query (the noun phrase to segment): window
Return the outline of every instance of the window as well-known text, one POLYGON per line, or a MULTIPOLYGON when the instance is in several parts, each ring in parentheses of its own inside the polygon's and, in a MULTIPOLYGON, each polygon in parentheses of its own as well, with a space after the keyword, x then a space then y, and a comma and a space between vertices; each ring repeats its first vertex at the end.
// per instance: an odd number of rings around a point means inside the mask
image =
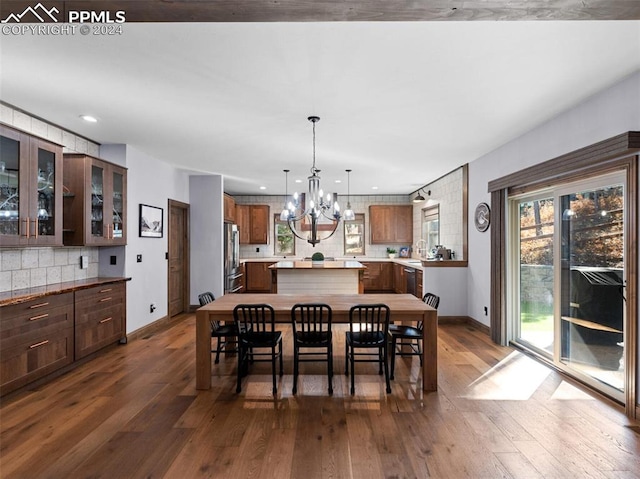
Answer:
POLYGON ((274 245, 275 255, 295 255, 295 238, 287 222, 281 221, 279 215, 274 215, 274 230, 275 238, 274 245))
POLYGON ((344 255, 363 255, 365 252, 365 223, 364 214, 360 213, 361 214, 355 214, 355 219, 351 221, 344 221, 344 255))
POLYGON ((440 244, 439 225, 439 205, 427 207, 422 209, 422 222, 421 239, 426 242, 426 253, 429 254, 436 246, 440 244))

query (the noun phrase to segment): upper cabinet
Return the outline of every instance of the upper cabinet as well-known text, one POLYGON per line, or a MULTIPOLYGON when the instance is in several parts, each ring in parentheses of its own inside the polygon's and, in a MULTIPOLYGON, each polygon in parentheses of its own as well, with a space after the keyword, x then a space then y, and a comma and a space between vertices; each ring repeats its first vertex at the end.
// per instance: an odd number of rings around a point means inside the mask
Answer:
POLYGON ((224 194, 224 222, 229 223, 236 223, 236 206, 234 198, 230 195, 224 194))
POLYGON ((64 154, 64 183, 69 192, 65 192, 64 245, 126 245, 126 211, 127 169, 83 154, 64 154))
POLYGON ((370 236, 371 244, 413 244, 413 205, 372 205, 369 207, 370 225, 370 236))
POLYGON ((239 244, 268 244, 269 236, 269 205, 236 205, 236 220, 238 225, 239 235, 239 244))
POLYGON ((51 246, 62 245, 62 146, 58 145, 0 124, 0 247, 11 246, 51 246))

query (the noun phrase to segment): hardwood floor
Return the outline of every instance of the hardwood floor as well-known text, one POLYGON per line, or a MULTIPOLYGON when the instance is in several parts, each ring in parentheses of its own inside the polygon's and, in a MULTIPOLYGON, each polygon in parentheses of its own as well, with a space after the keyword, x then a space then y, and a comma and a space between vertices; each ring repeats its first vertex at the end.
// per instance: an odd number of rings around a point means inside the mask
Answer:
POLYGON ((486 335, 466 325, 441 325, 439 335, 439 392, 422 394, 417 357, 398 360, 392 395, 384 395, 384 383, 374 364, 356 364, 356 394, 352 398, 344 372, 344 325, 336 326, 334 396, 328 397, 324 364, 302 363, 297 396, 291 395, 292 373, 290 333, 285 334, 285 371, 275 400, 271 393, 270 365, 256 363, 244 382, 241 395, 235 393, 235 358, 226 358, 213 366, 214 384, 210 391, 195 390, 195 317, 189 314, 171 328, 118 347, 46 385, 3 400, 0 410, 0 478, 13 478, 306 478, 513 478, 636 478, 640 470, 640 423, 629 420, 619 406, 589 395, 538 363, 509 348, 494 346, 486 335))

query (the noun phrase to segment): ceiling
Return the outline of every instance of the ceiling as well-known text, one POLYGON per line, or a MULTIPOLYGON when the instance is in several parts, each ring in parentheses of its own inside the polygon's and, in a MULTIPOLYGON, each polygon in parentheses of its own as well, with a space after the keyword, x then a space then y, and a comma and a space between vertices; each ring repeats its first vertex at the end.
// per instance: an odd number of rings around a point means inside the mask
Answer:
POLYGON ((306 120, 310 114, 322 117, 316 128, 316 160, 326 191, 347 192, 346 169, 351 169, 351 194, 408 194, 463 164, 476 159, 640 69, 640 21, 397 22, 124 23, 120 35, 1 35, 0 40, 0 100, 100 143, 126 143, 154 157, 189 171, 224 174, 226 191, 233 194, 284 194, 285 186, 284 169, 290 169, 288 192, 305 187, 294 183, 295 178, 306 182, 312 160, 312 124, 306 120), (91 125, 79 119, 84 113, 98 117, 99 122, 91 125))

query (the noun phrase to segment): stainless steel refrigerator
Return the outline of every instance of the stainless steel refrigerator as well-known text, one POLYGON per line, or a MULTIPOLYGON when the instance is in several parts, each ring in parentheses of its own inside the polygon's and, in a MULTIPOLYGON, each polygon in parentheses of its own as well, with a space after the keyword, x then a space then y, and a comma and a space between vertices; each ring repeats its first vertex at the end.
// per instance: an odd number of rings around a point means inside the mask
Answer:
POLYGON ((239 234, 237 225, 226 223, 224 224, 225 252, 224 265, 225 275, 225 283, 224 292, 225 294, 241 292, 242 286, 242 275, 240 266, 239 251, 239 234))

